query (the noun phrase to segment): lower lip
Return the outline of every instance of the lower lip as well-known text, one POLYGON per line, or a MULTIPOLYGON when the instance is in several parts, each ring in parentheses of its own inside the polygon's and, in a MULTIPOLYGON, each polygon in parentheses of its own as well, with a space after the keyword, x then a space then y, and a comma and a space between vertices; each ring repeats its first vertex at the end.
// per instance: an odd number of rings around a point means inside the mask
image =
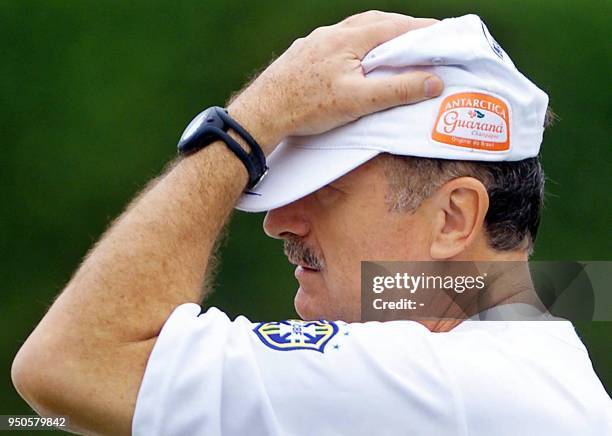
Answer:
POLYGON ((301 277, 306 277, 310 275, 319 273, 321 271, 315 270, 314 270, 302 267, 303 266, 298 266, 295 270, 295 274, 294 272, 295 277, 299 279, 301 277))

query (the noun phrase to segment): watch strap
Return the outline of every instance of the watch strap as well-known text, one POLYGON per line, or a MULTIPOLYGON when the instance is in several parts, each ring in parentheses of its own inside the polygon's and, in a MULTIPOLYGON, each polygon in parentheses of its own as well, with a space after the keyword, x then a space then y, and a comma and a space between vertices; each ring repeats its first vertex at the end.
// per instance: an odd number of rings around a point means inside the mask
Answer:
POLYGON ((229 149, 241 160, 247 170, 249 179, 247 185, 247 189, 252 189, 263 177, 267 171, 267 167, 265 163, 265 156, 263 162, 258 159, 253 153, 254 152, 249 153, 235 140, 225 131, 217 127, 209 127, 210 133, 214 135, 219 139, 224 142, 229 149))
POLYGON ((226 109, 214 106, 203 111, 192 121, 183 134, 178 145, 179 154, 187 155, 195 152, 217 140, 223 141, 230 150, 241 160, 248 172, 249 178, 247 189, 252 189, 265 175, 268 169, 263 151, 253 137, 228 114, 226 109), (246 151, 238 142, 227 133, 230 129, 249 146, 250 151, 246 151))

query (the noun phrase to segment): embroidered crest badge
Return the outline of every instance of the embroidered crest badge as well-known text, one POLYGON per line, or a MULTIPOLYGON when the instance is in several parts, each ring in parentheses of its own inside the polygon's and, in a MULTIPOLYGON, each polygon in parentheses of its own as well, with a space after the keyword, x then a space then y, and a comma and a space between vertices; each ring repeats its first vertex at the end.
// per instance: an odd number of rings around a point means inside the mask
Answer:
POLYGON ((316 321, 287 320, 276 322, 259 323, 253 330, 262 342, 265 345, 275 350, 285 351, 298 350, 313 350, 323 353, 326 345, 338 331, 338 327, 336 323, 328 321, 316 321))

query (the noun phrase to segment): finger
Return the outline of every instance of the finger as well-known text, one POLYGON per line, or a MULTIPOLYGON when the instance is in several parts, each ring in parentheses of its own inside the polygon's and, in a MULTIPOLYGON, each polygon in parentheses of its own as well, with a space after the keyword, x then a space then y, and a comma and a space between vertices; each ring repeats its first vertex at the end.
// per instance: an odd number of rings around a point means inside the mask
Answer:
POLYGON ((381 44, 410 31, 430 26, 438 22, 438 20, 429 18, 414 18, 403 16, 397 18, 392 18, 360 26, 354 27, 354 35, 351 42, 355 49, 356 54, 361 58, 372 49, 381 44))
POLYGON ((431 73, 419 71, 415 71, 388 77, 365 78, 359 81, 359 85, 355 87, 354 102, 359 107, 358 111, 360 116, 383 110, 400 105, 410 104, 425 100, 440 95, 445 85, 439 77, 431 73))

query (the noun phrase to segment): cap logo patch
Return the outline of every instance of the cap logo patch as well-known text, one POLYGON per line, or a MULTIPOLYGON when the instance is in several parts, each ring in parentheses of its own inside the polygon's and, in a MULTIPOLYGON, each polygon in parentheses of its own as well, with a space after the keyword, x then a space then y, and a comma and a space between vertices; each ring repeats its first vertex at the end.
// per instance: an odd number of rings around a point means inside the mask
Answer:
POLYGON ((489 94, 477 93, 457 93, 448 96, 442 101, 432 133, 432 140, 445 144, 473 149, 499 152, 508 150, 510 143, 509 120, 509 112, 507 104, 499 98, 489 94))

